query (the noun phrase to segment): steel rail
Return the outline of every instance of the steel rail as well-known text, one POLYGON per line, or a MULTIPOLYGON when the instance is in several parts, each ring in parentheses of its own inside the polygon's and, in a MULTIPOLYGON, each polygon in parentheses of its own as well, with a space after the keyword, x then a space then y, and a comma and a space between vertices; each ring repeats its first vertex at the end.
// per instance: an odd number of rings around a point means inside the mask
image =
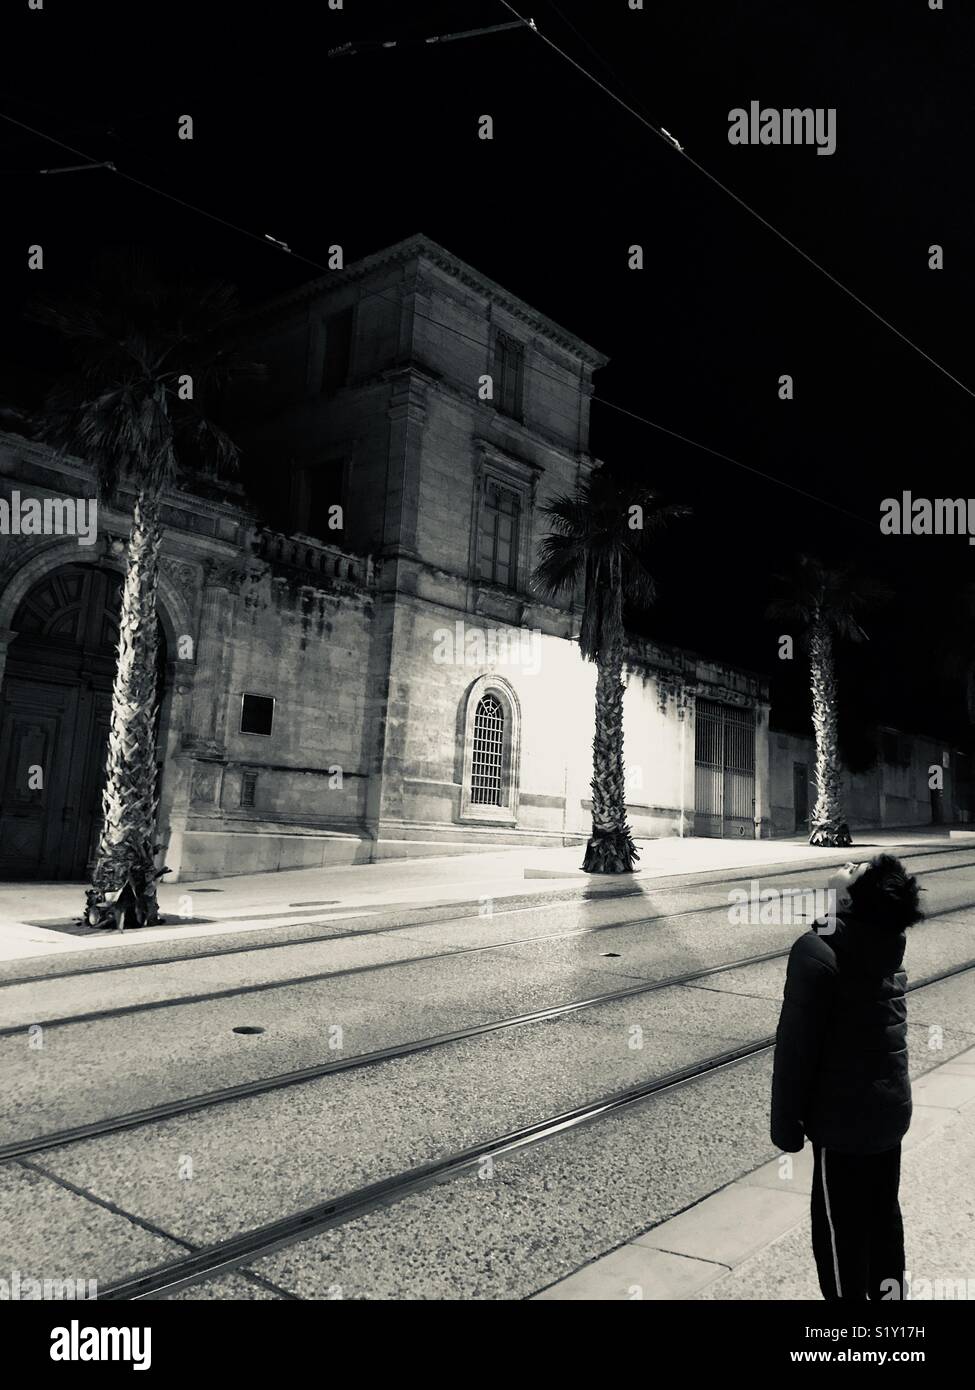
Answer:
MULTIPOLYGON (((770 1050, 775 1044, 774 1035, 723 1052, 657 1078, 486 1140, 456 1153, 350 1191, 270 1223, 249 1230, 113 1284, 97 1294, 100 1301, 137 1301, 167 1294, 230 1271, 294 1243, 336 1227, 433 1184, 448 1179, 490 1157, 499 1156, 567 1132, 770 1050)), ((909 985, 911 993, 975 968, 974 959, 909 985)))
POLYGON ((364 1068, 467 1039, 562 1017, 574 1012, 680 985, 735 969, 741 969, 789 955, 787 949, 740 959, 578 1000, 495 1021, 491 1021, 310 1066, 182 1098, 40 1136, 0 1145, 0 1162, 27 1157, 39 1152, 104 1136, 230 1102, 247 1099, 339 1073, 364 1068))
MULTIPOLYGON (((506 949, 513 947, 647 925, 655 921, 723 911, 727 904, 717 904, 675 912, 658 913, 645 917, 549 933, 531 935, 468 947, 453 947, 423 955, 314 972, 214 990, 141 1001, 51 1018, 33 1017, 30 1021, 0 1026, 0 1038, 16 1036, 38 1023, 45 1028, 64 1027, 224 999, 244 996, 350 976, 400 968, 445 959, 506 949)), ((966 863, 919 871, 918 877, 974 867, 966 863)), ((956 905, 945 912, 962 911, 975 906, 975 900, 956 905)), ((329 941, 343 938, 334 936, 315 939, 329 941)), ((348 933, 352 937, 374 933, 348 933)), ((200 957, 180 958, 189 962, 200 957)))

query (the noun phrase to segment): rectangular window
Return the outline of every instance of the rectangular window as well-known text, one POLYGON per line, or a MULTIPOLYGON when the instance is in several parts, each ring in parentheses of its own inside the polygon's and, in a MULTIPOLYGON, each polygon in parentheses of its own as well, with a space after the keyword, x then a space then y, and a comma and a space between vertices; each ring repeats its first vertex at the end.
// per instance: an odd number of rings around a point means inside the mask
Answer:
POLYGON ((242 697, 240 728, 241 733, 267 736, 271 735, 275 702, 273 697, 245 693, 242 697))
POLYGON ((493 369, 492 373, 495 405, 500 412, 516 420, 522 420, 524 349, 522 345, 499 333, 495 339, 493 369))
POLYGON ((351 351, 353 312, 351 307, 329 317, 323 321, 324 343, 321 390, 324 395, 331 395, 345 384, 349 371, 351 351))
POLYGON ((258 773, 254 771, 247 771, 242 774, 240 794, 240 807, 245 808, 253 808, 255 804, 255 798, 258 773))
POLYGON ((481 511, 480 526, 479 572, 480 579, 510 588, 516 587, 516 562, 520 513, 520 500, 514 492, 489 481, 481 511))
POLYGON ((345 459, 332 459, 296 468, 292 477, 291 524, 294 531, 341 545, 344 528, 344 509, 346 505, 346 474, 345 459), (342 525, 332 525, 333 519, 342 525), (342 510, 334 513, 336 507, 342 510))

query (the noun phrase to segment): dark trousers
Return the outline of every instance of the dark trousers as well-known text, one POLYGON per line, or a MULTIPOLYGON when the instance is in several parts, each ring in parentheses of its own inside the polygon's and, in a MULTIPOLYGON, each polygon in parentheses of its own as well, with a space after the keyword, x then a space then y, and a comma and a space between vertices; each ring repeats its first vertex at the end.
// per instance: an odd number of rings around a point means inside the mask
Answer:
POLYGON ((903 1296, 904 1258, 903 1226, 898 1198, 901 1145, 877 1154, 846 1154, 814 1145, 814 1172, 811 1203, 812 1241, 822 1295, 826 1301, 880 1299, 903 1296))

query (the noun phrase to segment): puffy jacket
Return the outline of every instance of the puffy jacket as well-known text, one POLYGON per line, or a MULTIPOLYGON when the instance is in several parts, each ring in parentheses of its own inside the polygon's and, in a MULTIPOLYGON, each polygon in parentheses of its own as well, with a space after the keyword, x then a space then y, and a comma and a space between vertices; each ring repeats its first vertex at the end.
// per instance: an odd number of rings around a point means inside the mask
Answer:
POLYGON ((849 1153, 875 1153, 895 1146, 909 1129, 912 1105, 908 1066, 905 975, 901 968, 906 942, 904 933, 886 933, 848 913, 839 913, 834 932, 826 934, 826 923, 818 922, 795 942, 790 953, 782 1009, 776 1037, 772 1091, 771 1138, 782 1151, 799 1151, 804 1136, 826 1148, 849 1153))

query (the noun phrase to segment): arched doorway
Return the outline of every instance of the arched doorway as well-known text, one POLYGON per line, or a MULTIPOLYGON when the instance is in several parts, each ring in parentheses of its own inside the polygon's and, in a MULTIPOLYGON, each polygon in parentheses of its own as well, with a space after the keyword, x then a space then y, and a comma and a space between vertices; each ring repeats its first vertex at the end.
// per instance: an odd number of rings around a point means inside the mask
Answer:
MULTIPOLYGON (((10 646, 0 708, 0 877, 11 879, 86 879, 99 833, 122 581, 122 573, 90 564, 68 565, 52 571, 33 587, 19 605, 11 627, 16 636, 10 646)), ((166 666, 165 638, 159 625, 159 693, 164 689, 166 666)))

